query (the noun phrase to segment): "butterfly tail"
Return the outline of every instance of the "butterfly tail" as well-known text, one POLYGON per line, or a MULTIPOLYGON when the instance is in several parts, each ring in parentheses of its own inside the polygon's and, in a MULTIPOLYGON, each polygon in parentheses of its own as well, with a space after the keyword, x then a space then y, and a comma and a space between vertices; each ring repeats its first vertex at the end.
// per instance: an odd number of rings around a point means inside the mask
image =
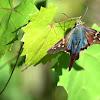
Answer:
POLYGON ((73 63, 75 59, 75 52, 74 54, 70 53, 70 60, 69 71, 70 71, 73 65, 73 63))
POLYGON ((69 71, 70 71, 73 65, 74 60, 78 60, 79 58, 79 53, 74 53, 74 55, 71 51, 70 56, 70 60, 69 71))

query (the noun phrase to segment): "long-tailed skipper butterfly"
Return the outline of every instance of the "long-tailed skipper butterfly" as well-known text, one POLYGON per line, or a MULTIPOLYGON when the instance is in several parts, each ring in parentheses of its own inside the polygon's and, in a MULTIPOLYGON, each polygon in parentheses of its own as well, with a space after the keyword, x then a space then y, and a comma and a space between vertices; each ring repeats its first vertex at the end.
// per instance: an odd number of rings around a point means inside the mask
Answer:
POLYGON ((71 30, 68 34, 63 37, 65 38, 63 38, 57 43, 46 52, 50 54, 51 54, 61 51, 69 52, 70 54, 70 60, 69 71, 70 71, 73 65, 73 63, 74 61, 79 59, 79 54, 81 50, 88 49, 86 48, 93 44, 100 44, 100 32, 97 31, 89 27, 84 27, 82 24, 82 23, 81 19, 77 19, 76 21, 76 25, 75 25, 74 29, 71 30))

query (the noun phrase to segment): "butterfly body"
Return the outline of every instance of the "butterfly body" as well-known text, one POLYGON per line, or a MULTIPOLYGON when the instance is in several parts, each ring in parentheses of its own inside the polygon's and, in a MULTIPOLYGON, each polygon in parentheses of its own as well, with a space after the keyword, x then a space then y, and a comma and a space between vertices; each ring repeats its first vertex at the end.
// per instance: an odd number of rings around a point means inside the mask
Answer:
POLYGON ((77 21, 76 19, 76 24, 75 28, 70 31, 67 35, 65 35, 63 39, 62 39, 47 51, 47 53, 53 54, 54 53, 61 51, 65 51, 70 53, 70 60, 69 71, 71 70, 73 63, 73 62, 79 58, 79 52, 82 50, 87 49, 87 47, 93 44, 97 44, 96 43, 100 44, 100 32, 98 32, 95 30, 89 27, 84 27, 82 24, 82 22, 79 18, 77 21))

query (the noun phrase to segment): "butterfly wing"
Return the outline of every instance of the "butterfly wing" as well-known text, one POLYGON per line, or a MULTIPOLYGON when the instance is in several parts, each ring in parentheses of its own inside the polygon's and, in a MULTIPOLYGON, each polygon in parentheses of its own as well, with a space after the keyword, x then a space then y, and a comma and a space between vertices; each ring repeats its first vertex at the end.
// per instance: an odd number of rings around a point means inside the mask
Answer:
POLYGON ((100 32, 97 31, 89 27, 84 27, 85 36, 87 40, 87 42, 86 46, 81 48, 81 50, 87 49, 87 47, 89 47, 91 45, 96 44, 100 44, 100 32))
POLYGON ((100 44, 100 32, 97 31, 89 27, 85 27, 86 32, 86 36, 87 40, 90 45, 95 44, 100 44))
POLYGON ((64 43, 63 42, 65 38, 63 39, 62 39, 52 47, 47 51, 47 53, 52 54, 56 53, 60 51, 64 51, 64 43))
POLYGON ((47 53, 52 54, 56 53, 60 51, 65 51, 70 52, 70 47, 71 43, 69 42, 71 42, 71 38, 73 33, 75 29, 74 29, 72 30, 68 33, 68 34, 63 37, 65 38, 63 38, 52 47, 47 51, 47 53), (69 44, 69 48, 68 46, 69 44))

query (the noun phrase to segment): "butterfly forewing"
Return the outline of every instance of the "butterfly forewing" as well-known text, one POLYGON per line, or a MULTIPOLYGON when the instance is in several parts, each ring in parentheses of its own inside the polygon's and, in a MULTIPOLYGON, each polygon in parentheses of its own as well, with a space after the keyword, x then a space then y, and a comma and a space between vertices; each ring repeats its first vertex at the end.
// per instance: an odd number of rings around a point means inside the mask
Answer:
POLYGON ((57 53, 55 52, 63 51, 65 46, 63 42, 63 39, 61 39, 61 40, 48 50, 47 53, 52 54, 57 53))
POLYGON ((97 31, 89 27, 84 27, 86 33, 86 37, 88 42, 90 45, 95 44, 100 44, 100 32, 97 31))
POLYGON ((74 28, 73 30, 68 33, 68 34, 63 37, 65 38, 63 38, 52 47, 46 52, 50 54, 56 53, 60 51, 63 51, 70 52, 71 45, 72 33, 74 32, 74 28))

